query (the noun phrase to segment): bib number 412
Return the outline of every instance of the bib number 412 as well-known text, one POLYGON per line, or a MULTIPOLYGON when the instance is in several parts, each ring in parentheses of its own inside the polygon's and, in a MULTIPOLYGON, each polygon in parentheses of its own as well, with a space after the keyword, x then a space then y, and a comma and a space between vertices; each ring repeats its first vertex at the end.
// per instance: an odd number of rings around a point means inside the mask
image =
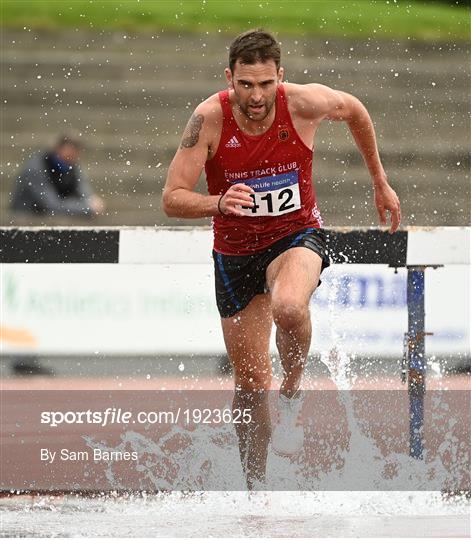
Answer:
POLYGON ((250 195, 254 202, 254 207, 241 206, 241 208, 247 216, 257 217, 262 216, 273 216, 280 215, 292 212, 301 208, 299 188, 299 184, 295 184, 278 190, 273 190, 265 192, 256 192, 250 195))

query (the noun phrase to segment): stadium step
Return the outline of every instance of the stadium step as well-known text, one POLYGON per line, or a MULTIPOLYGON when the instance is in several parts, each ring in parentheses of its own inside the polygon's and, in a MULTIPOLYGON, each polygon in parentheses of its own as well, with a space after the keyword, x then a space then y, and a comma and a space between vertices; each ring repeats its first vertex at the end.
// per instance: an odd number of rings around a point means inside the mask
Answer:
MULTIPOLYGON (((136 35, 123 31, 87 32, 52 32, 27 30, 4 30, 2 64, 3 111, 2 170, 0 210, 5 215, 11 189, 19 167, 30 154, 48 145, 57 134, 71 127, 81 130, 88 144, 83 160, 95 187, 108 202, 109 215, 97 218, 100 223, 152 224, 170 222, 160 211, 160 195, 168 167, 190 114, 197 103, 226 85, 223 72, 226 62, 227 36, 176 36, 170 32, 136 35)), ((387 172, 403 199, 405 219, 424 219, 423 224, 464 224, 469 192, 469 100, 468 47, 466 43, 434 44, 400 41, 282 38, 287 80, 303 83, 314 81, 351 92, 364 102, 375 122, 381 155, 387 172), (433 213, 443 207, 442 218, 443 222, 433 213)), ((363 208, 371 190, 367 172, 346 126, 340 123, 324 123, 318 131, 314 161, 314 175, 324 215, 341 224, 368 224, 368 212, 363 208)), ((203 178, 199 189, 204 190, 203 178)))

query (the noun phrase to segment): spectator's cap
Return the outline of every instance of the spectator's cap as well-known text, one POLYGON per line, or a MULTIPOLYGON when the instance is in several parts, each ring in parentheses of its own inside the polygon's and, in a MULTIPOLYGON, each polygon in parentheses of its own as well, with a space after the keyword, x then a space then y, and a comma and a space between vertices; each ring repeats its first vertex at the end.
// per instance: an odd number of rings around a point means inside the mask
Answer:
POLYGON ((82 150, 86 148, 86 144, 85 143, 81 132, 75 131, 70 131, 61 134, 56 140, 55 147, 59 148, 65 145, 69 145, 74 146, 78 150, 82 150))

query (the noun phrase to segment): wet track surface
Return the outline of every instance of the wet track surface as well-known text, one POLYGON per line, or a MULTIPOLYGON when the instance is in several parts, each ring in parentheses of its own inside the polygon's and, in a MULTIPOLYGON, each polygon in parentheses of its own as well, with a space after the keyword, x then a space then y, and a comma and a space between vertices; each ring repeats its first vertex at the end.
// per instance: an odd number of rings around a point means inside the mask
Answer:
MULTIPOLYGON (((9 495, 0 499, 2 536, 25 537, 115 536, 146 537, 218 536, 229 537, 247 536, 300 537, 393 537, 397 536, 422 537, 465 537, 470 535, 469 514, 469 500, 447 500, 439 492, 371 491, 280 491, 247 493, 243 491, 209 491, 190 493, 181 492, 119 497, 108 494, 97 498, 84 497, 72 494, 57 496, 9 495)), ((233 384, 228 376, 201 377, 197 379, 183 375, 179 377, 143 379, 124 377, 101 379, 69 378, 65 379, 37 378, 14 378, 4 381, 3 390, 25 391, 38 390, 86 391, 109 390, 158 390, 167 389, 232 390, 233 384)), ((405 390, 396 377, 382 376, 356 380, 353 388, 385 391, 405 390)), ((428 389, 469 390, 469 375, 441 378, 429 377, 428 389)), ((325 377, 317 377, 307 381, 305 387, 317 390, 336 390, 335 382, 325 377)), ((24 400, 19 409, 29 410, 35 405, 24 400)), ((240 466, 233 462, 233 468, 240 466)))
POLYGON ((1 500, 3 528, 2 534, 6 536, 65 537, 109 536, 150 537, 240 537, 244 536, 303 537, 434 537, 465 537, 469 535, 469 506, 462 502, 452 504, 443 500, 439 493, 430 493, 294 493, 273 492, 244 493, 219 492, 208 494, 172 494, 132 498, 121 500, 112 497, 92 500, 73 496, 49 498, 45 497, 16 497, 1 500))

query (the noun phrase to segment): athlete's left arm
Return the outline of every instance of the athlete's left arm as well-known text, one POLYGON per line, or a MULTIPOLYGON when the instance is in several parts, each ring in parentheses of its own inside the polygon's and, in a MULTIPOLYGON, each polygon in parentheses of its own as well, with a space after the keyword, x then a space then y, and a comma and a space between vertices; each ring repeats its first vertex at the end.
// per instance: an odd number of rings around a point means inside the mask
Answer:
POLYGON ((355 97, 347 93, 335 90, 320 84, 305 85, 306 90, 309 94, 308 98, 313 107, 313 113, 318 121, 325 119, 346 122, 353 136, 367 166, 373 182, 376 206, 381 224, 386 225, 386 211, 390 212, 391 221, 390 234, 398 229, 401 219, 400 202, 398 196, 390 186, 379 156, 374 127, 370 116, 364 105, 355 97))

